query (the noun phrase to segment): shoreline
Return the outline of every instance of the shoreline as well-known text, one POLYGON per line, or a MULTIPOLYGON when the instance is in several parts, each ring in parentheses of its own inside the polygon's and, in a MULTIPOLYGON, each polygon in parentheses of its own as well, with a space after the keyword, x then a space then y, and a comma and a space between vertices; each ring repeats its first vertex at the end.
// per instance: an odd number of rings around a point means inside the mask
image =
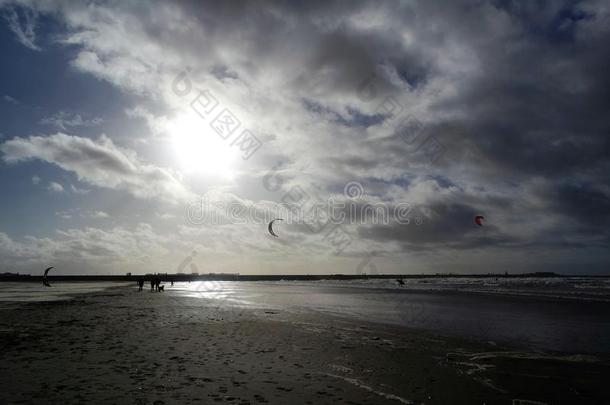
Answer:
MULTIPOLYGON (((532 278, 610 278, 610 275, 567 275, 549 272, 537 272, 533 273, 521 273, 509 274, 505 273, 465 274, 447 274, 443 273, 425 274, 368 274, 364 273, 358 274, 286 274, 282 275, 272 274, 211 273, 196 274, 192 273, 156 273, 165 281, 171 278, 176 281, 298 281, 341 280, 392 279, 423 279, 427 278, 436 279, 454 278, 459 279, 471 278, 478 279, 496 278, 501 279, 532 278)), ((149 279, 153 274, 130 274, 124 275, 104 275, 100 274, 94 275, 77 274, 67 275, 49 275, 48 280, 69 281, 126 281, 135 282, 140 278, 149 279)), ((0 282, 39 282, 43 281, 43 276, 39 275, 12 273, 5 273, 0 275, 0 282)))
POLYGON ((38 303, 16 303, 0 309, 2 346, 0 377, 14 382, 0 392, 0 403, 46 402, 51 403, 134 403, 143 404, 223 402, 241 404, 270 403, 427 403, 510 403, 515 398, 554 403, 608 403, 610 399, 601 376, 610 371, 608 358, 528 352, 507 347, 448 337, 402 327, 355 321, 318 313, 296 314, 281 310, 213 306, 211 300, 176 296, 169 293, 139 293, 131 285, 78 296, 68 300, 38 303))
MULTIPOLYGON (((520 298, 537 301, 559 301, 578 302, 576 301, 605 303, 610 302, 610 294, 586 295, 566 295, 546 293, 539 291, 530 292, 503 290, 479 290, 466 287, 462 288, 455 287, 449 288, 414 288, 411 286, 403 286, 400 288, 387 288, 362 285, 340 285, 334 284, 326 286, 330 288, 350 288, 373 289, 392 293, 419 294, 417 293, 428 294, 448 295, 455 294, 473 295, 502 297, 511 298, 520 298)), ((98 280, 88 280, 84 279, 72 280, 62 280, 49 277, 49 282, 60 282, 63 284, 73 285, 81 283, 100 283, 102 282, 113 283, 117 286, 123 286, 130 287, 134 284, 130 281, 98 280)), ((174 280, 175 282, 200 281, 208 281, 262 283, 269 281, 328 281, 327 279, 313 280, 229 280, 203 279, 195 280, 174 280)), ((39 280, 24 280, 14 281, 0 280, 0 286, 3 283, 13 283, 17 284, 21 283, 30 284, 39 283, 39 280)), ((162 282, 167 283, 170 281, 162 278, 162 282)), ((149 285, 145 283, 145 289, 149 285)), ((332 279, 336 281, 340 279, 332 279)))

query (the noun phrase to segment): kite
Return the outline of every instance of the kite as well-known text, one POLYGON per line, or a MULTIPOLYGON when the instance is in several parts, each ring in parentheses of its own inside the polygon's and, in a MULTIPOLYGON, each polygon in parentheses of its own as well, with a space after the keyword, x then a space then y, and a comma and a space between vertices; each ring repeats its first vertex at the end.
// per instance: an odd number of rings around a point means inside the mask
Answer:
POLYGON ((475 216, 474 221, 477 225, 482 226, 483 224, 484 216, 480 215, 476 215, 478 216, 475 216))
POLYGON ((277 219, 273 219, 268 225, 268 229, 269 233, 275 237, 279 237, 273 230, 272 226, 275 221, 283 221, 283 219, 279 218, 275 218, 277 219))
POLYGON ((43 285, 49 287, 51 286, 48 280, 47 276, 49 271, 55 267, 49 267, 44 271, 43 280, 43 285))

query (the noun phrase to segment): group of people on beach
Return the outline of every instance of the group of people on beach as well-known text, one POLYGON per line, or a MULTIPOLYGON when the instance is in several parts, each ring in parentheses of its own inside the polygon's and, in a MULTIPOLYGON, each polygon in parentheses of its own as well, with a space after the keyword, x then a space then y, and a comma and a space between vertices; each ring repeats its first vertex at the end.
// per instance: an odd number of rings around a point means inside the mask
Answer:
MULTIPOLYGON (((151 289, 149 290, 152 292, 163 292, 165 287, 161 285, 161 277, 158 275, 153 275, 150 279, 150 285, 151 289)), ((138 291, 143 291, 144 282, 145 282, 144 278, 140 277, 141 278, 138 278, 137 282, 139 289, 138 291)), ((172 287, 174 283, 173 280, 170 280, 172 287)))

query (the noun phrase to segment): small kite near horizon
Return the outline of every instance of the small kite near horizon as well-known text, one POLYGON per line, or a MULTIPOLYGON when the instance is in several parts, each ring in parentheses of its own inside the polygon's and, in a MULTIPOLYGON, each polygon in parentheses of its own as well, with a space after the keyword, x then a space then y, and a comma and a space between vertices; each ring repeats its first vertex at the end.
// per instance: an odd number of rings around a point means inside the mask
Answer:
POLYGON ((43 280, 43 285, 47 287, 51 287, 51 286, 48 280, 47 276, 49 271, 55 267, 52 266, 48 268, 44 271, 43 280))
POLYGON ((273 223, 276 221, 283 221, 283 219, 279 218, 275 218, 277 219, 273 219, 268 225, 268 230, 271 235, 275 237, 279 237, 273 230, 273 223))
POLYGON ((483 224, 484 218, 485 220, 484 216, 480 215, 476 215, 474 221, 477 225, 482 226, 483 224))

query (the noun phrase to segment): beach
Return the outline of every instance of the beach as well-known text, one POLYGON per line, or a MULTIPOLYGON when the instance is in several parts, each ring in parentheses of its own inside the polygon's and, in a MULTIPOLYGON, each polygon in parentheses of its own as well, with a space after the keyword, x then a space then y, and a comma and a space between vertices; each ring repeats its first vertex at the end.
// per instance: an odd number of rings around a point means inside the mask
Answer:
POLYGON ((219 289, 191 294, 192 288, 169 287, 165 293, 138 292, 134 285, 117 285, 103 290, 77 295, 61 300, 34 302, 4 302, 0 308, 1 363, 0 376, 4 382, 0 395, 0 404, 48 403, 57 404, 111 403, 116 404, 169 404, 222 403, 245 404, 312 404, 335 403, 358 404, 415 404, 610 403, 610 395, 603 376, 610 375, 610 362, 607 354, 528 350, 497 342, 463 338, 389 323, 381 323, 316 311, 286 310, 277 305, 237 305, 219 289))

